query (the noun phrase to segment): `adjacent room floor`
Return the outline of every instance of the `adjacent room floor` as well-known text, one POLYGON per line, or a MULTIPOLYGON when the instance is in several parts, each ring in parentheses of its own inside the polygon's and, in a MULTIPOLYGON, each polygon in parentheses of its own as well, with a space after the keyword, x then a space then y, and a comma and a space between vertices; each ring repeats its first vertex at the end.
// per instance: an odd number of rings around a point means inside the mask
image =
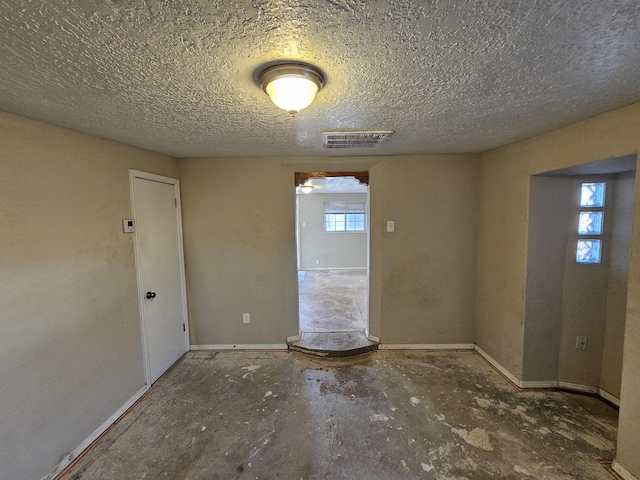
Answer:
POLYGON ((367 322, 368 308, 368 295, 367 274, 366 270, 359 269, 351 270, 313 270, 303 271, 299 277, 300 328, 304 332, 318 332, 365 331, 367 322))
POLYGON ((125 416, 64 476, 65 480, 166 478, 177 479, 438 479, 612 479, 599 461, 613 459, 617 426, 617 410, 594 397, 555 391, 518 391, 474 352, 377 351, 358 357, 331 359, 312 357, 293 352, 230 352, 191 352, 157 382, 150 392, 125 416))
POLYGON ((296 345, 310 351, 329 352, 341 352, 358 351, 373 345, 367 340, 366 331, 368 319, 368 280, 366 270, 360 269, 334 270, 311 270, 299 272, 299 307, 300 328, 302 332, 302 341, 296 345))

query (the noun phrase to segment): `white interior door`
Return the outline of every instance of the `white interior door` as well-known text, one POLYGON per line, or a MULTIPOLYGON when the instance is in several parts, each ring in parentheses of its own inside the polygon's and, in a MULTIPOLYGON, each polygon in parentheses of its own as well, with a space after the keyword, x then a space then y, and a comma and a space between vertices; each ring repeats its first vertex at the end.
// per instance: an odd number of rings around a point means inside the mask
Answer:
POLYGON ((141 310, 145 367, 148 385, 154 383, 188 348, 186 304, 179 195, 179 185, 177 180, 136 171, 131 171, 133 210, 136 223, 136 259, 141 310))

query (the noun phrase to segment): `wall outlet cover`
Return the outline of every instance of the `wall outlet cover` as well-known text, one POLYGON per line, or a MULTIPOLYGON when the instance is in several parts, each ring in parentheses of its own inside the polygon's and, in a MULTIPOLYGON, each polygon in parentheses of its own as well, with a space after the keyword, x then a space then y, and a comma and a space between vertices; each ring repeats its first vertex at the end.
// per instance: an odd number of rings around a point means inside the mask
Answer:
POLYGON ((578 349, 586 350, 587 348, 587 337, 581 336, 577 336, 576 339, 576 343, 575 348, 578 349))

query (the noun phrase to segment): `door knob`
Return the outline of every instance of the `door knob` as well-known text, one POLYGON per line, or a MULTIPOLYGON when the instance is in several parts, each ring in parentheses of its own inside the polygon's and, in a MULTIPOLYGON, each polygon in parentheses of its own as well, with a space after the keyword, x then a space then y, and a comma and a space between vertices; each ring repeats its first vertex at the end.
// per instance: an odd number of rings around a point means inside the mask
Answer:
POLYGON ((154 299, 156 297, 156 293, 154 292, 148 291, 146 294, 146 298, 150 300, 154 299))

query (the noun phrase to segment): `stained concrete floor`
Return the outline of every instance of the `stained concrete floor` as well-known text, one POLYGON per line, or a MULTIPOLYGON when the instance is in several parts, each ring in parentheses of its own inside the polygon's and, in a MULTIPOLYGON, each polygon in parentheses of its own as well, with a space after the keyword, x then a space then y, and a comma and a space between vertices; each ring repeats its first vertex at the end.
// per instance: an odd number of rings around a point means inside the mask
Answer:
POLYGON ((617 411, 596 398, 563 392, 545 391, 518 391, 474 352, 377 351, 359 357, 321 359, 290 352, 190 352, 64 476, 64 480, 121 479, 351 479, 551 479, 612 479, 597 460, 613 458, 617 426, 617 411))
POLYGON ((340 355, 352 352, 358 353, 375 345, 367 339, 366 333, 368 310, 368 283, 366 270, 358 269, 348 270, 311 270, 299 273, 299 314, 302 337, 293 347, 309 352, 318 352, 331 355, 340 355))
POLYGON ((365 331, 368 313, 368 287, 366 270, 358 270, 310 270, 305 272, 304 279, 299 282, 299 307, 300 327, 303 332, 365 331))

